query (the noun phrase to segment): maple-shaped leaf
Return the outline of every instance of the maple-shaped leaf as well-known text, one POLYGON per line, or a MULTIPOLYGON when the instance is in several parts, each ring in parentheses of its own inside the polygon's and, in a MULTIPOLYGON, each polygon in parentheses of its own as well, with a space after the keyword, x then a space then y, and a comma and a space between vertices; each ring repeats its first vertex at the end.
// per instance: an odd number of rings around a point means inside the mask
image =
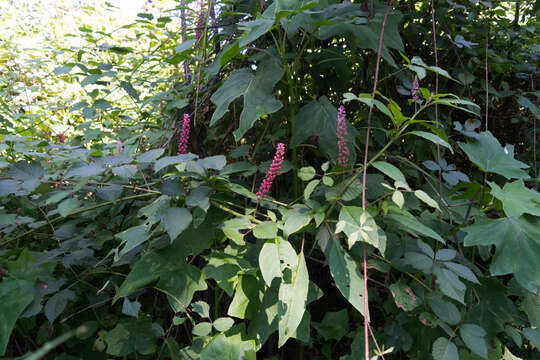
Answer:
POLYGON ((481 224, 477 224, 463 228, 467 234, 464 240, 465 246, 480 245, 496 245, 496 252, 490 266, 490 271, 492 275, 497 276, 513 273, 520 284, 532 292, 536 293, 540 284, 540 219, 525 215, 518 218, 513 217, 497 219, 491 219, 481 224))

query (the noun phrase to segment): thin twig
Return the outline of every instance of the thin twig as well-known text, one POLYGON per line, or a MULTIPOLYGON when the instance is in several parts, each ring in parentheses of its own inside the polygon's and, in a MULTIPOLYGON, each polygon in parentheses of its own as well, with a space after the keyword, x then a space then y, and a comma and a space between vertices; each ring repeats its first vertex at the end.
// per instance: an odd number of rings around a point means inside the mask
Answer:
MULTIPOLYGON (((438 55, 436 35, 435 14, 435 9, 434 4, 435 0, 431 0, 431 18, 432 22, 433 44, 434 50, 435 66, 438 67, 438 55)), ((439 165, 438 175, 439 189, 439 203, 443 204, 442 203, 443 198, 442 175, 442 170, 439 165)), ((434 111, 435 109, 435 125, 438 130, 439 127, 438 104, 435 104, 434 111)), ((435 96, 438 95, 439 85, 439 80, 438 73, 435 73, 435 96)), ((440 146, 437 142, 436 146, 437 152, 437 161, 440 165, 441 155, 440 146)), ((440 220, 440 213, 439 218, 440 220)))

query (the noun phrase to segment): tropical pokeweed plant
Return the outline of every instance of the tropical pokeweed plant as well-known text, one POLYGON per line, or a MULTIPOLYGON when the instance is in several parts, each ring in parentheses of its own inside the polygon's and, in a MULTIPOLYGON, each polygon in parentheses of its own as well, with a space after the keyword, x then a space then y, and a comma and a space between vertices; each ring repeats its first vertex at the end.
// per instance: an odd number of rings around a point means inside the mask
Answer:
MULTIPOLYGON (((272 2, 183 2, 164 16, 140 13, 129 35, 149 47, 132 48, 104 33, 84 26, 79 30, 88 43, 80 49, 61 48, 74 57, 50 65, 57 82, 80 86, 79 97, 70 106, 68 129, 52 139, 44 129, 26 126, 31 113, 20 115, 3 106, 0 121, 9 124, 0 131, 0 354, 8 358, 40 359, 117 358, 225 359, 286 358, 333 359, 533 359, 540 356, 540 196, 538 192, 536 126, 539 115, 534 84, 535 9, 523 4, 494 3, 418 2, 399 4, 277 0, 272 2), (514 38, 526 45, 522 52, 510 51, 514 38), (514 9, 516 18, 508 24, 508 10, 514 9), (504 115, 510 105, 516 112, 504 115)), ((4 104, 16 104, 17 87, 12 80, 1 88, 4 104)), ((60 95, 42 91, 47 103, 66 102, 60 95)))

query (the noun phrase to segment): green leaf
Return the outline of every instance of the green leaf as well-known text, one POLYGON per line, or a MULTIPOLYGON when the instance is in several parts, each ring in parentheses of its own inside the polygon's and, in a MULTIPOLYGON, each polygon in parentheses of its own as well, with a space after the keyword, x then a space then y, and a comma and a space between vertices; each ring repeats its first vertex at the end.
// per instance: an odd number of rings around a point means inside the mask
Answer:
POLYGON ((186 51, 192 48, 192 47, 196 42, 195 38, 191 40, 188 40, 181 43, 175 47, 175 52, 179 54, 181 54, 186 51))
POLYGON ((429 196, 428 194, 421 190, 415 190, 414 193, 415 196, 422 201, 431 207, 432 207, 440 211, 442 211, 441 210, 438 203, 429 196))
POLYGON ((309 286, 309 277, 303 253, 301 252, 298 257, 298 267, 293 271, 291 283, 282 282, 279 291, 279 299, 280 301, 278 310, 279 320, 278 324, 279 334, 278 346, 282 347, 289 338, 293 336, 299 326, 305 311, 309 286))
POLYGON ((450 144, 438 136, 432 133, 421 131, 411 131, 410 133, 418 136, 433 142, 433 143, 438 144, 449 149, 453 155, 454 152, 453 149, 450 145, 450 144))
POLYGON ((537 106, 533 103, 527 98, 523 96, 518 96, 518 102, 521 106, 525 107, 530 110, 531 113, 538 119, 540 119, 540 110, 538 106, 537 106))
POLYGON ((518 180, 513 182, 506 182, 502 190, 496 183, 487 181, 492 189, 491 194, 502 202, 505 214, 509 217, 519 217, 525 213, 537 216, 540 216, 540 194, 532 189, 528 189, 524 184, 522 180, 518 180))
POLYGON ((260 18, 252 21, 244 22, 238 24, 240 30, 244 31, 244 33, 239 39, 239 46, 243 47, 254 41, 269 31, 274 22, 274 19, 260 18))
POLYGON ((136 174, 138 170, 136 166, 130 165, 124 165, 112 168, 112 171, 115 176, 119 176, 119 177, 127 179, 131 179, 136 174))
POLYGON ((255 355, 254 346, 252 343, 245 341, 241 342, 235 341, 233 342, 231 338, 227 338, 224 334, 220 334, 213 339, 209 344, 204 347, 200 354, 200 360, 214 360, 218 359, 229 360, 255 360, 255 355))
POLYGON ((184 262, 187 255, 187 250, 183 247, 181 242, 177 241, 170 246, 161 250, 156 250, 150 251, 134 264, 131 271, 118 290, 115 298, 115 302, 119 297, 124 297, 141 288, 155 283, 155 288, 165 293, 168 297, 169 302, 171 306, 176 312, 185 311, 185 309, 190 303, 193 296, 196 291, 206 290, 207 286, 204 278, 199 269, 184 262))
POLYGON ((165 228, 171 240, 171 242, 175 240, 182 232, 188 228, 192 221, 192 216, 189 210, 185 208, 181 208, 171 207, 167 211, 163 216, 161 223, 165 228))
POLYGON ((203 318, 209 318, 210 316, 210 312, 209 314, 210 308, 207 302, 202 301, 198 301, 192 304, 192 310, 197 313, 203 318))
POLYGON ((287 237, 294 233, 298 231, 305 226, 308 225, 312 218, 307 209, 303 208, 298 209, 293 209, 289 211, 286 215, 286 219, 284 224, 283 231, 287 237))
POLYGON ((63 65, 65 66, 60 66, 56 67, 53 71, 56 76, 70 73, 73 68, 73 66, 67 65, 63 65))
POLYGON ((404 284, 400 282, 389 285, 389 289, 392 295, 397 306, 405 311, 413 311, 416 307, 420 305, 420 300, 414 293, 411 288, 404 284))
POLYGON ((239 245, 245 245, 244 238, 244 234, 239 230, 250 229, 254 226, 249 219, 245 217, 237 217, 223 222, 222 229, 223 233, 229 238, 239 245))
POLYGON ((432 351, 432 355, 435 360, 459 360, 457 348, 454 343, 447 339, 448 338, 440 337, 433 343, 432 351))
POLYGON ((348 237, 349 250, 358 241, 366 242, 376 247, 384 255, 386 247, 386 235, 377 225, 372 216, 366 211, 362 210, 362 208, 353 206, 345 206, 341 208, 339 215, 339 222, 344 224, 343 231, 348 237))
POLYGON ((274 222, 269 221, 265 221, 256 225, 253 229, 253 234, 256 238, 263 239, 274 239, 277 235, 278 227, 277 229, 277 224, 274 222))
POLYGON ((391 164, 387 162, 381 161, 377 161, 372 164, 372 166, 391 178, 396 181, 401 182, 405 184, 407 184, 407 182, 404 175, 403 174, 398 168, 391 164))
POLYGON ((304 181, 308 181, 312 179, 315 176, 316 172, 315 168, 314 168, 310 166, 308 167, 302 167, 298 172, 298 177, 304 181))
POLYGON ((155 340, 155 336, 152 327, 152 323, 149 318, 143 319, 133 319, 121 319, 118 323, 115 328, 108 332, 103 337, 103 339, 107 345, 107 354, 120 357, 123 357, 136 352, 143 355, 150 355, 156 351, 155 340))
POLYGON ((263 246, 259 255, 259 267, 261 271, 262 276, 266 285, 270 286, 275 278, 281 279, 281 267, 278 246, 276 243, 276 240, 268 240, 263 246))
POLYGON ((527 328, 523 329, 523 335, 530 341, 534 344, 536 348, 540 348, 540 330, 531 328, 527 328))
POLYGON ((444 239, 438 234, 434 231, 418 221, 416 218, 392 213, 388 215, 389 219, 399 223, 400 227, 404 230, 416 236, 421 235, 432 238, 443 243, 445 243, 444 239))
POLYGON ((216 319, 213 323, 214 328, 218 331, 220 332, 224 332, 228 330, 234 325, 234 321, 232 318, 228 317, 223 317, 216 319))
POLYGON ((331 274, 339 290, 346 299, 364 316, 364 309, 363 298, 364 294, 363 289, 363 277, 356 261, 334 240, 331 247, 328 261, 331 274))
POLYGON ((306 185, 306 186, 304 190, 304 198, 308 201, 312 193, 319 184, 320 182, 320 180, 316 179, 311 181, 306 185))
POLYGON ((281 109, 282 105, 274 96, 273 89, 276 84, 282 77, 284 72, 280 64, 270 57, 260 63, 254 74, 250 69, 245 68, 233 71, 219 89, 212 95, 211 100, 216 106, 216 110, 212 116, 210 124, 213 125, 226 113, 231 102, 242 95, 244 99, 243 108, 240 117, 239 128, 233 132, 236 140, 238 140, 250 129, 256 120, 265 115, 273 113, 281 109))
POLYGON ((518 218, 512 218, 490 219, 483 223, 475 224, 461 229, 467 233, 464 239, 464 246, 481 245, 496 245, 496 251, 490 266, 490 273, 494 276, 499 276, 514 273, 518 282, 524 287, 533 293, 537 293, 538 280, 540 277, 540 253, 540 219, 526 216, 518 218))
POLYGON ((227 315, 243 319, 250 319, 254 317, 260 309, 259 288, 258 281, 254 276, 248 275, 242 275, 241 278, 236 287, 236 291, 227 311, 227 315))
POLYGON ((0 302, 0 355, 4 355, 7 347, 12 330, 18 318, 29 304, 34 300, 34 287, 33 282, 22 280, 3 280, 0 284, 0 298, 2 299, 0 302))
POLYGON ((67 216, 75 210, 79 208, 80 204, 79 200, 75 198, 70 198, 61 202, 58 206, 58 210, 59 214, 63 217, 67 216))
POLYGON ((137 318, 139 317, 139 313, 141 306, 141 305, 138 301, 134 301, 132 302, 126 297, 124 300, 122 307, 122 314, 123 314, 137 318))
POLYGON ((225 156, 221 155, 215 155, 217 156, 212 156, 201 159, 200 159, 196 162, 201 166, 206 169, 211 169, 219 171, 223 169, 224 168, 226 164, 226 160, 225 156))
POLYGON ((80 85, 83 87, 94 84, 104 75, 100 74, 91 74, 86 77, 81 81, 80 85))
POLYGON ((400 209, 403 207, 405 200, 403 195, 401 191, 397 190, 393 192, 392 196, 392 200, 400 209))
POLYGON ((485 339, 486 333, 480 326, 473 324, 463 324, 460 329, 460 334, 462 339, 468 348, 475 353, 485 359, 488 359, 488 355, 486 341, 485 339))
POLYGON ((120 84, 121 88, 130 96, 136 100, 138 101, 139 99, 139 94, 138 92, 133 86, 130 82, 125 81, 121 81, 120 84))
POLYGON ((451 325, 457 325, 461 319, 461 315, 457 307, 453 303, 449 302, 443 300, 438 297, 432 297, 428 299, 429 305, 438 318, 443 321, 451 325))
POLYGON ((210 334, 212 329, 212 324, 208 322, 203 322, 196 324, 193 328, 193 329, 192 333, 197 336, 206 336, 210 334))
POLYGON ((530 324, 535 327, 540 327, 540 295, 527 294, 524 299, 522 305, 523 311, 527 314, 530 324))
POLYGON ((475 139, 471 139, 466 143, 459 143, 460 148, 466 153, 470 160, 478 166, 482 171, 496 173, 503 176, 508 179, 516 178, 521 179, 529 178, 528 174, 522 170, 528 168, 529 166, 513 158, 513 154, 508 154, 493 135, 488 131, 475 134, 475 139))
POLYGON ((137 158, 138 163, 148 163, 153 162, 159 158, 161 156, 162 156, 165 150, 164 148, 158 148, 160 149, 156 149, 150 150, 146 152, 140 153, 137 158))
POLYGON ((193 207, 198 207, 206 211, 207 211, 210 205, 209 200, 209 195, 211 191, 210 187, 204 186, 200 186, 190 191, 189 195, 185 198, 185 205, 193 207))
POLYGON ((88 164, 76 165, 69 168, 66 173, 65 176, 66 179, 74 176, 81 177, 93 177, 100 174, 106 170, 103 166, 93 163, 92 164, 88 164))
POLYGON ((349 321, 349 317, 346 309, 343 309, 337 312, 326 312, 321 323, 312 323, 312 325, 323 338, 327 341, 332 339, 339 340, 348 333, 349 321))
POLYGON ((64 310, 68 302, 76 299, 75 293, 69 289, 65 289, 58 292, 50 298, 45 305, 44 309, 44 313, 48 321, 52 324, 55 320, 64 310))
POLYGON ((121 239, 124 246, 115 259, 115 261, 119 260, 125 254, 134 249, 145 242, 150 238, 150 234, 147 232, 148 228, 146 225, 141 225, 132 227, 120 233, 118 233, 114 236, 121 239))
POLYGON ((466 289, 466 285, 460 281, 457 275, 453 272, 449 270, 436 265, 433 269, 433 273, 435 274, 436 278, 436 282, 439 286, 442 292, 447 296, 464 304, 464 298, 466 289))

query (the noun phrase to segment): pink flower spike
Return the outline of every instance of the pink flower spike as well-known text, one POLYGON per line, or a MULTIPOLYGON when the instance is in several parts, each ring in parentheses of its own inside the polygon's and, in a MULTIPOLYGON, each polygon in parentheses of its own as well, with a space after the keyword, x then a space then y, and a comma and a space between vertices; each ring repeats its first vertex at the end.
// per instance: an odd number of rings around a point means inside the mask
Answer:
POLYGON ((338 165, 344 167, 348 167, 349 157, 350 154, 349 149, 346 143, 346 138, 348 134, 346 121, 344 116, 346 115, 344 106, 340 106, 338 110, 337 126, 338 148, 338 165))
POLYGON ((184 114, 184 118, 182 127, 181 136, 178 145, 178 155, 186 154, 189 140, 190 130, 190 118, 188 114, 184 114))
POLYGON ((66 137, 65 133, 61 133, 59 134, 58 135, 58 139, 60 143, 65 143, 66 137))
POLYGON ((117 141, 116 150, 118 154, 121 154, 123 150, 123 145, 121 140, 119 139, 117 139, 117 141))
POLYGON ((283 143, 279 143, 277 146, 276 152, 270 167, 267 173, 260 186, 259 191, 256 193, 258 201, 259 200, 263 199, 270 190, 273 182, 276 177, 277 176, 283 162, 285 151, 285 146, 283 143))

